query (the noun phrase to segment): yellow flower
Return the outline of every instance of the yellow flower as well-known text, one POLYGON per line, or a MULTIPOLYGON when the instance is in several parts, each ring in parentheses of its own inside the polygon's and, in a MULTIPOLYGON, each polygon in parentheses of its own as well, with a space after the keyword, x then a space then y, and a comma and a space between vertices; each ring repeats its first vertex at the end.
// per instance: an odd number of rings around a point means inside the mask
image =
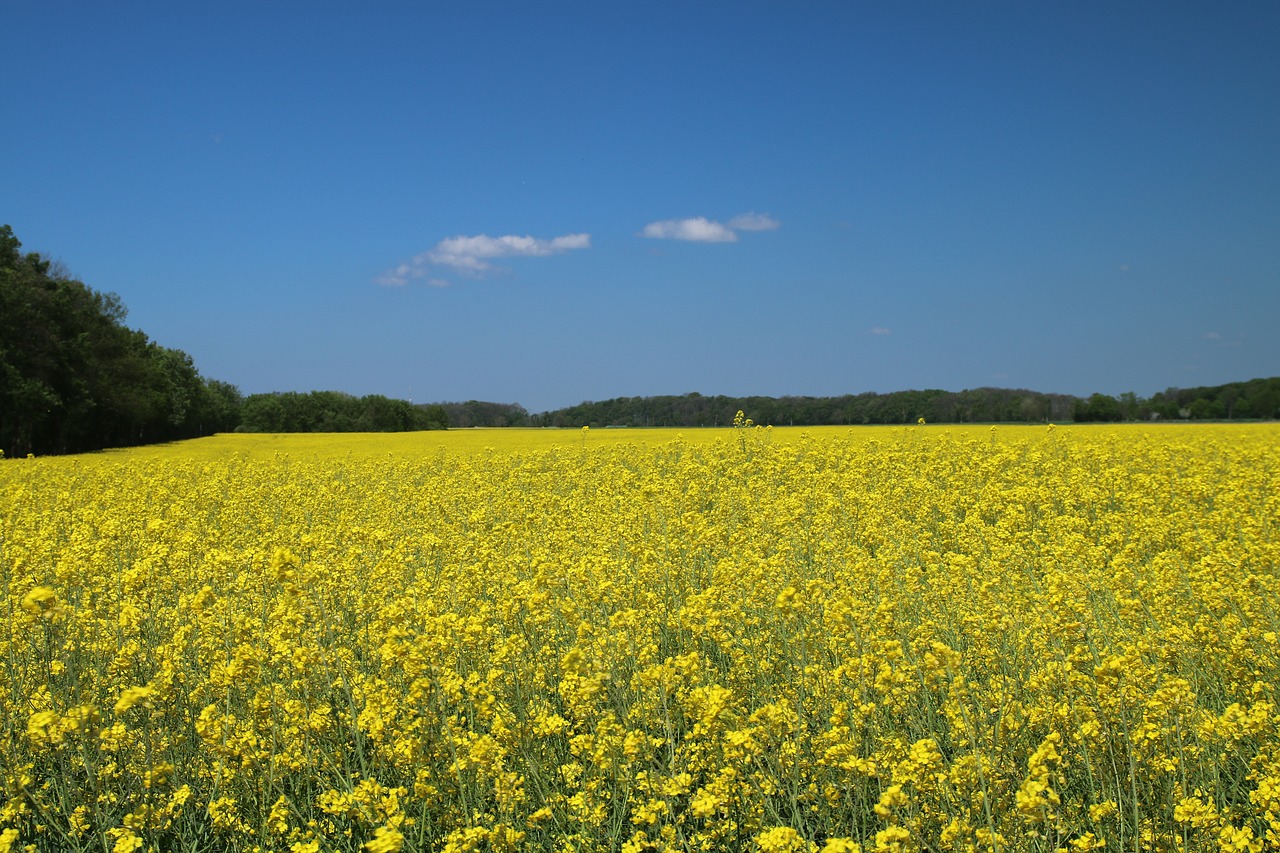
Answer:
POLYGON ((902 853, 914 849, 912 845, 912 839, 910 831, 903 827, 894 825, 886 828, 876 833, 875 838, 875 852, 880 853, 902 853))
POLYGON ((401 832, 394 827, 384 826, 377 829, 374 838, 364 844, 364 848, 371 853, 398 853, 402 849, 404 838, 401 832))
POLYGON ((847 838, 829 838, 821 849, 821 853, 862 853, 862 849, 861 845, 847 838))
POLYGON ((1212 800, 1198 796, 1201 792, 1197 791, 1197 796, 1183 798, 1175 805, 1173 815, 1176 822, 1198 828, 1212 827, 1218 824, 1219 813, 1212 800))
POLYGON ((140 701, 149 707, 149 700, 155 690, 149 686, 132 686, 124 690, 114 707, 114 713, 120 717, 140 701))
POLYGON ((1015 795, 1016 807, 1028 821, 1038 822, 1046 820, 1051 814, 1053 809, 1060 804, 1059 795, 1043 781, 1028 778, 1023 784, 1015 795))
POLYGON ((1089 806, 1088 812, 1091 821, 1098 822, 1103 820, 1111 815, 1116 814, 1118 810, 1117 803, 1113 800, 1107 800, 1089 806))
POLYGON ((34 615, 47 617, 55 611, 58 605, 57 593, 52 588, 45 586, 36 586, 24 595, 21 601, 21 607, 27 612, 34 615))
POLYGON ((45 710, 34 713, 28 718, 27 727, 27 737, 33 744, 40 745, 46 744, 55 746, 62 743, 64 739, 63 731, 60 725, 61 720, 57 712, 45 710))
POLYGON ((90 811, 89 806, 81 805, 76 808, 68 818, 68 823, 70 828, 76 837, 81 837, 89 830, 90 826, 88 818, 90 811))
POLYGON ((130 829, 124 829, 120 830, 115 830, 116 838, 115 842, 112 848, 112 853, 132 853, 143 846, 143 840, 130 829))
POLYGON ((775 607, 779 610, 785 612, 790 612, 795 609, 795 601, 798 591, 794 586, 788 586, 779 593, 775 600, 775 607))
POLYGON ((1242 827, 1226 826, 1221 829, 1218 836, 1219 848, 1224 853, 1261 853, 1262 847, 1262 841, 1256 838, 1251 827, 1242 827))
POLYGON ((278 581, 294 581, 297 577, 297 570, 301 564, 301 559, 286 548, 278 548, 274 550, 270 564, 270 570, 278 581))
POLYGON ((762 853, 807 853, 816 847, 808 842, 794 829, 790 827, 774 827, 756 835, 756 842, 762 853))
POLYGON ((895 811, 910 804, 910 798, 902 789, 902 785, 895 784, 885 789, 882 793, 877 804, 874 808, 876 814, 885 819, 889 819, 895 811))
POLYGON ((282 835, 288 831, 288 819, 290 812, 288 801, 284 796, 280 796, 273 805, 268 816, 267 827, 273 834, 282 835))
POLYGON ((701 788, 695 793, 690 802, 690 811, 696 817, 704 819, 712 817, 722 806, 722 800, 706 788, 701 788))
POLYGON ((216 830, 224 832, 239 829, 242 824, 238 812, 236 799, 224 796, 216 799, 208 805, 208 813, 216 830))

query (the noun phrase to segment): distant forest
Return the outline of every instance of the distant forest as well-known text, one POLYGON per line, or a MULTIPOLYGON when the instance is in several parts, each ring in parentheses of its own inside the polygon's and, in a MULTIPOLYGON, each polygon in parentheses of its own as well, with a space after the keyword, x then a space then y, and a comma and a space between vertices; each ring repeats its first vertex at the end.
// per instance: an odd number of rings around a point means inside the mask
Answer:
POLYGON ((749 397, 705 396, 694 392, 680 396, 623 397, 588 403, 532 415, 519 405, 472 401, 432 404, 444 410, 450 427, 490 427, 513 426, 544 427, 691 427, 731 425, 738 410, 760 425, 823 425, 910 424, 923 418, 930 423, 1118 422, 1122 421, 1280 419, 1280 377, 1189 389, 1171 388, 1145 399, 1129 392, 1116 397, 1097 393, 1086 398, 1018 389, 982 388, 954 392, 941 390, 905 391, 884 394, 868 393, 830 397, 749 397))
POLYGON ((478 427, 710 427, 731 425, 738 410, 760 425, 832 425, 929 423, 1280 419, 1280 377, 1209 387, 1167 390, 1145 400, 1129 392, 1116 397, 1100 394, 1084 397, 985 387, 957 392, 933 390, 823 397, 735 397, 702 395, 622 397, 532 415, 518 404, 471 401, 418 405, 377 395, 358 397, 333 390, 244 395, 232 384, 202 377, 186 352, 162 346, 123 324, 127 311, 118 296, 96 292, 38 253, 24 253, 10 226, 0 226, 0 449, 6 457, 79 452, 191 438, 221 432, 366 432, 478 427))

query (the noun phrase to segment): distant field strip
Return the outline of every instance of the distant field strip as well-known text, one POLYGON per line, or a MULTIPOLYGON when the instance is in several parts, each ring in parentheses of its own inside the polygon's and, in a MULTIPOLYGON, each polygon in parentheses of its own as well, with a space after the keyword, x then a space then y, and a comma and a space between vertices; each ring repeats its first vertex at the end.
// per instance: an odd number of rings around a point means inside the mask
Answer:
POLYGON ((1280 849, 1280 425, 1148 425, 669 430, 475 430, 385 435, 235 435, 89 456, 0 460, 0 581, 4 589, 0 695, 0 851, 46 851, 658 851, 1256 851, 1280 849))

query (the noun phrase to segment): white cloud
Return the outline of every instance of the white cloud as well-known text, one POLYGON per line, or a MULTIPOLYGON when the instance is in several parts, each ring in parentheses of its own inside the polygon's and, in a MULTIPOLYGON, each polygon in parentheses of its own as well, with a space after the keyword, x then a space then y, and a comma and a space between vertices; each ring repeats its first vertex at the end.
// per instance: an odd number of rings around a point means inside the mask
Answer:
POLYGON ((718 222, 707 220, 704 216, 695 218, 663 220, 647 224, 643 229, 642 236, 659 239, 673 239, 697 242, 734 242, 739 238, 733 230, 718 222))
POLYGON ((758 231, 775 230, 780 227, 780 222, 769 215, 749 212, 734 217, 727 224, 701 217, 662 220, 650 223, 640 232, 643 237, 659 239, 672 239, 696 242, 737 242, 739 231, 758 231))
POLYGON ((758 214, 753 211, 735 217, 728 222, 729 227, 736 230, 751 231, 760 231, 775 230, 780 227, 780 222, 767 214, 758 214))
POLYGON ((881 336, 887 336, 892 334, 892 330, 885 327, 876 326, 870 328, 869 332, 874 335, 881 336))
POLYGON ((548 256, 569 250, 587 248, 590 244, 590 236, 586 234, 570 234, 547 240, 530 237, 509 235, 497 237, 485 235, 451 237, 441 241, 422 257, 434 264, 449 266, 464 272, 481 272, 492 268, 489 259, 516 256, 548 256))
POLYGON ((425 272, 410 265, 403 263, 374 280, 379 284, 390 286, 406 286, 411 279, 421 277, 425 272))
MULTIPOLYGON (((542 257, 590 247, 590 234, 579 233, 564 235, 547 240, 526 236, 507 235, 496 237, 481 234, 472 236, 460 235, 442 240, 431 249, 414 257, 411 262, 401 264, 374 280, 378 283, 389 286, 404 286, 412 280, 427 277, 433 266, 444 266, 466 275, 477 277, 493 269, 492 259, 507 257, 542 257)), ((434 287, 449 287, 449 281, 432 276, 427 283, 434 287)))

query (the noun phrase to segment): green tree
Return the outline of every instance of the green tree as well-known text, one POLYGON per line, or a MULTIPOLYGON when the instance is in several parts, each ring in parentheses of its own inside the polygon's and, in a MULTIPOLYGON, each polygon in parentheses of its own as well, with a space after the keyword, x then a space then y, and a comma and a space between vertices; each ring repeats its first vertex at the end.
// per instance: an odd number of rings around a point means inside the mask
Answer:
POLYGON ((71 452, 202 435, 201 402, 207 390, 188 354, 152 343, 145 334, 124 326, 126 311, 118 296, 94 291, 36 252, 23 254, 10 226, 0 227, 0 447, 8 454, 71 452))
POLYGON ((1077 422, 1119 422, 1123 416, 1120 401, 1113 397, 1099 393, 1095 393, 1086 400, 1077 400, 1072 413, 1073 420, 1077 422))
POLYGON ((199 429, 202 434, 233 431, 239 426, 243 402, 243 398, 238 388, 232 384, 218 380, 205 380, 200 411, 200 424, 199 429))
POLYGON ((421 407, 423 428, 428 430, 433 429, 448 429, 450 425, 448 415, 444 407, 439 404, 430 404, 421 407))

